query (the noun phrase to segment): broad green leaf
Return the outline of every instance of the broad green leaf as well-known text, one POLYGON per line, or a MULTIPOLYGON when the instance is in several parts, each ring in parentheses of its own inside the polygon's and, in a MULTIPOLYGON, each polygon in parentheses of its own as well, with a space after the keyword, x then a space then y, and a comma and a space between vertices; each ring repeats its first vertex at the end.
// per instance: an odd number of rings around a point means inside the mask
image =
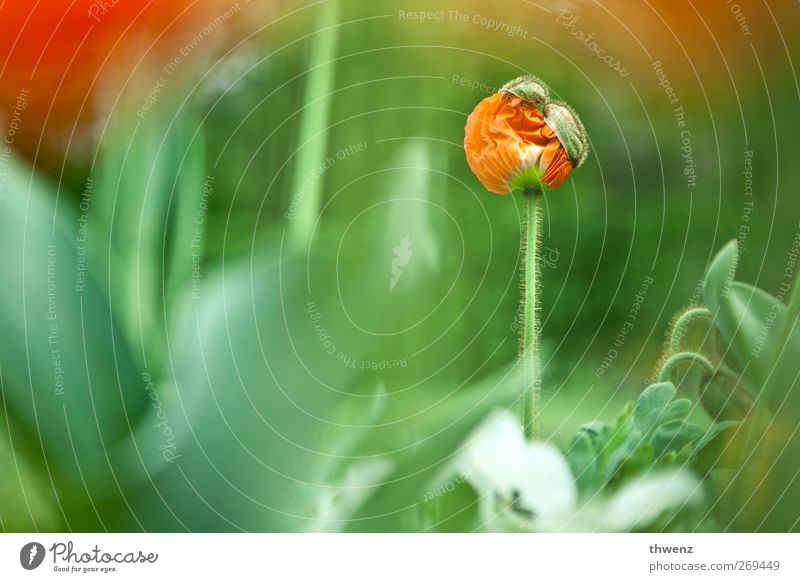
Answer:
POLYGON ((685 446, 700 437, 704 432, 703 428, 698 425, 686 422, 682 419, 677 419, 660 424, 655 430, 650 440, 657 458, 669 452, 676 452, 680 450, 685 446))
POLYGON ((738 425, 739 421, 724 421, 715 423, 708 427, 694 445, 694 451, 700 451, 710 443, 722 433, 733 427, 738 425))
POLYGON ((70 527, 81 529, 84 518, 93 524, 88 497, 102 496, 119 489, 109 467, 109 456, 116 442, 125 436, 144 408, 147 395, 129 351, 109 307, 90 272, 85 271, 85 249, 79 239, 79 218, 67 193, 61 192, 12 157, 7 168, 4 199, 0 212, 0 267, 6 281, 0 308, 0 329, 4 330, 0 348, 0 368, 5 403, 14 422, 25 428, 30 445, 40 448, 69 513, 78 505, 77 515, 71 515, 70 527))
POLYGON ((309 488, 326 486, 315 481, 318 464, 330 460, 319 445, 321 437, 336 419, 335 409, 355 391, 353 382, 360 372, 338 356, 345 351, 360 354, 363 347, 351 340, 355 330, 338 309, 336 294, 326 289, 313 289, 320 294, 309 298, 306 265, 300 260, 282 261, 267 250, 256 264, 247 260, 226 262, 222 272, 206 274, 198 298, 187 302, 168 329, 170 365, 168 374, 154 380, 158 390, 158 403, 137 427, 131 441, 118 449, 116 458, 127 479, 141 483, 126 499, 132 511, 117 513, 114 527, 123 529, 215 531, 293 531, 307 529, 316 516, 309 512, 305 497, 309 488), (163 426, 159 426, 158 411, 163 411, 163 426))
POLYGON ((617 446, 606 445, 609 450, 608 461, 604 469, 605 482, 618 482, 640 470, 644 470, 666 454, 675 453, 702 433, 701 427, 685 422, 692 408, 692 402, 687 399, 673 399, 677 390, 672 383, 666 382, 649 385, 639 396, 633 408, 633 416, 630 430, 623 441, 617 446))
POLYGON ((628 402, 621 412, 609 432, 602 449, 603 465, 605 472, 605 478, 608 479, 613 471, 609 472, 608 468, 611 463, 611 458, 617 456, 616 451, 621 447, 629 446, 631 442, 638 441, 641 433, 637 430, 635 435, 631 436, 633 430, 634 414, 634 410, 635 406, 633 402, 628 402))
POLYGON ((633 426, 640 432, 645 435, 650 433, 660 421, 661 417, 665 415, 672 402, 673 397, 675 396, 676 390, 672 383, 666 382, 649 385, 639 396, 635 404, 633 426))
POLYGON ((709 267, 704 278, 703 295, 707 307, 713 315, 717 314, 722 299, 726 294, 732 282, 738 263, 738 248, 735 240, 728 242, 715 257, 709 267))
POLYGON ((726 297, 722 299, 718 316, 718 325, 738 364, 745 372, 747 384, 757 396, 758 401, 766 404, 772 417, 768 428, 757 428, 749 441, 752 447, 738 450, 743 456, 744 468, 729 491, 728 506, 736 517, 735 528, 749 531, 758 528, 774 531, 795 531, 800 525, 800 513, 795 500, 800 496, 800 434, 796 429, 800 404, 800 330, 795 326, 784 347, 780 345, 779 331, 784 324, 785 307, 773 297, 762 290, 743 283, 735 282, 726 297), (768 394, 757 394, 767 386, 771 387, 768 394), (733 508, 744 501, 746 507, 733 508))
POLYGON ((574 475, 579 492, 584 495, 600 486, 598 482, 600 473, 599 461, 601 457, 600 452, 587 431, 581 430, 573 438, 565 453, 566 458, 574 475))
POLYGON ((681 398, 675 400, 670 403, 656 421, 656 429, 662 425, 678 421, 682 422, 686 420, 691 412, 694 405, 688 398, 681 398))
POLYGON ((785 405, 785 397, 794 390, 800 373, 800 331, 796 327, 785 347, 779 346, 778 330, 785 316, 785 307, 771 295, 760 289, 735 281, 726 297, 721 301, 717 324, 739 367, 744 370, 749 386, 757 393, 770 381, 775 392, 766 396, 772 408, 778 408, 785 405), (782 351, 783 355, 776 364, 776 358, 782 351))

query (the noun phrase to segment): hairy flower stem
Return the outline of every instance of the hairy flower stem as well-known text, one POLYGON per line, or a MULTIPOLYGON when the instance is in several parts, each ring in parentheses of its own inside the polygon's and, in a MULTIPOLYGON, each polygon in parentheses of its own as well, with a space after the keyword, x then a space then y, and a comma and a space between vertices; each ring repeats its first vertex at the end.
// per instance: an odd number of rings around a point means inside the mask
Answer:
POLYGON ((540 433, 540 409, 541 372, 539 357, 539 324, 538 319, 540 308, 540 245, 542 220, 541 213, 541 191, 537 189, 525 189, 526 216, 522 249, 523 259, 521 282, 521 305, 524 316, 520 340, 520 359, 523 371, 524 389, 522 401, 522 422, 524 433, 527 438, 536 438, 540 433))
POLYGON ((668 382, 673 372, 679 365, 686 364, 690 365, 694 364, 702 368, 705 373, 709 378, 713 376, 716 370, 712 364, 705 357, 700 354, 692 352, 680 352, 673 355, 664 363, 659 376, 659 382, 668 382))
POLYGON ((713 323, 713 317, 709 310, 705 308, 694 308, 686 311, 677 319, 673 327, 670 343, 670 354, 674 354, 681 351, 681 345, 682 341, 687 334, 691 324, 698 320, 704 319, 713 323))

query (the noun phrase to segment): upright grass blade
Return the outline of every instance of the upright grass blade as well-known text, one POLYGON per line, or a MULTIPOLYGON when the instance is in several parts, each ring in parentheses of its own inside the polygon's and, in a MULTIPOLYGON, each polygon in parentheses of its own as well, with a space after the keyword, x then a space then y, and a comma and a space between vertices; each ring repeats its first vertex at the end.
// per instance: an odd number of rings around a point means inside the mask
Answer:
POLYGON ((316 28, 319 32, 313 38, 301 117, 290 199, 297 207, 288 225, 288 237, 290 248, 301 253, 308 245, 321 206, 323 181, 318 170, 325 162, 325 152, 328 141, 328 132, 335 68, 335 58, 338 39, 338 21, 339 7, 338 0, 329 0, 321 6, 316 28))
POLYGON ((164 256, 168 263, 165 268, 166 300, 168 304, 174 299, 186 299, 186 289, 191 289, 195 297, 202 277, 201 266, 208 219, 208 209, 213 192, 216 176, 205 173, 205 140, 203 128, 197 126, 194 116, 189 115, 176 130, 182 134, 178 141, 188 144, 188 148, 179 160, 168 203, 169 225, 169 236, 163 236, 164 256))
POLYGON ((132 113, 135 96, 126 96, 107 126, 96 165, 87 246, 91 261, 90 267, 107 291, 109 300, 130 344, 138 348, 140 366, 153 370, 158 367, 163 348, 163 316, 165 291, 170 294, 176 281, 190 276, 192 265, 192 236, 203 188, 203 143, 193 115, 181 107, 180 90, 174 97, 161 101, 142 118, 132 113))

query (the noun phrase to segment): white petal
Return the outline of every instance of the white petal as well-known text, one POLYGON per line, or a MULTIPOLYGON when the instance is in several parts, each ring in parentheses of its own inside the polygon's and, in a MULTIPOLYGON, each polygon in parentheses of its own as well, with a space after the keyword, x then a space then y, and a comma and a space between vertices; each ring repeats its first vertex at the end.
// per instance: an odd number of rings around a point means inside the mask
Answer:
POLYGON ((476 429, 468 439, 459 463, 459 471, 482 493, 490 493, 496 489, 500 481, 504 481, 506 476, 513 473, 525 451, 525 443, 521 427, 515 417, 506 411, 496 411, 488 416, 486 420, 476 429))
POLYGON ((701 499, 702 493, 699 480, 687 470, 679 470, 650 474, 625 485, 609 500, 604 522, 608 529, 620 531, 646 526, 665 510, 672 509, 679 509, 684 506, 695 503, 701 499))
POLYGON ((546 528, 550 524, 560 520, 575 509, 577 501, 577 491, 574 479, 570 468, 560 451, 553 445, 541 442, 529 442, 527 446, 527 450, 516 470, 510 477, 508 485, 515 484, 520 494, 519 505, 532 512, 537 528, 546 528))
POLYGON ((628 531, 647 527, 663 512, 671 509, 678 510, 685 506, 695 504, 703 498, 699 479, 686 469, 650 473, 626 483, 614 494, 608 498, 591 500, 580 509, 573 518, 562 529, 577 531, 628 531))

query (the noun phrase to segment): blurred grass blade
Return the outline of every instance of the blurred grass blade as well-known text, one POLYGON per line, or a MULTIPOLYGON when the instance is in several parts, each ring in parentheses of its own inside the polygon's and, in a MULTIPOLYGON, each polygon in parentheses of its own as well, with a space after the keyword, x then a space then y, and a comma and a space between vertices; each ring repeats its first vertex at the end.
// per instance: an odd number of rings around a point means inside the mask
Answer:
POLYGON ((130 344, 138 347, 139 361, 149 369, 157 369, 163 350, 163 297, 166 290, 173 291, 178 278, 170 286, 169 276, 185 278, 192 265, 191 247, 192 233, 187 232, 187 221, 193 222, 202 194, 203 167, 202 140, 195 116, 179 107, 181 91, 177 91, 170 99, 164 99, 142 117, 133 114, 133 96, 128 97, 112 115, 98 158, 89 231, 92 267, 108 286, 108 295, 130 344))
POLYGON ((414 256, 418 257, 409 273, 403 273, 406 279, 416 279, 417 285, 430 280, 429 274, 438 275, 442 263, 440 244, 431 220, 434 214, 435 204, 443 204, 432 186, 443 181, 437 179, 443 166, 441 147, 420 141, 414 141, 404 145, 398 152, 395 158, 399 169, 403 172, 402 179, 393 179, 387 188, 394 202, 390 222, 386 231, 393 244, 404 237, 411 241, 414 256))
POLYGON ((169 220, 169 236, 166 241, 169 252, 165 258, 168 262, 166 286, 165 292, 168 306, 173 301, 185 300, 188 289, 199 286, 200 266, 202 262, 210 199, 213 194, 215 176, 205 174, 205 135, 194 116, 186 115, 177 129, 179 133, 178 142, 188 144, 187 149, 178 162, 177 175, 172 185, 168 206, 169 220))
POLYGON ((332 93, 334 87, 335 59, 337 49, 339 0, 327 0, 320 8, 318 23, 315 28, 318 32, 313 36, 300 123, 290 196, 290 204, 297 203, 297 209, 292 218, 288 228, 290 248, 297 252, 304 252, 310 242, 310 238, 321 207, 324 181, 317 171, 325 162, 328 139, 332 93))

